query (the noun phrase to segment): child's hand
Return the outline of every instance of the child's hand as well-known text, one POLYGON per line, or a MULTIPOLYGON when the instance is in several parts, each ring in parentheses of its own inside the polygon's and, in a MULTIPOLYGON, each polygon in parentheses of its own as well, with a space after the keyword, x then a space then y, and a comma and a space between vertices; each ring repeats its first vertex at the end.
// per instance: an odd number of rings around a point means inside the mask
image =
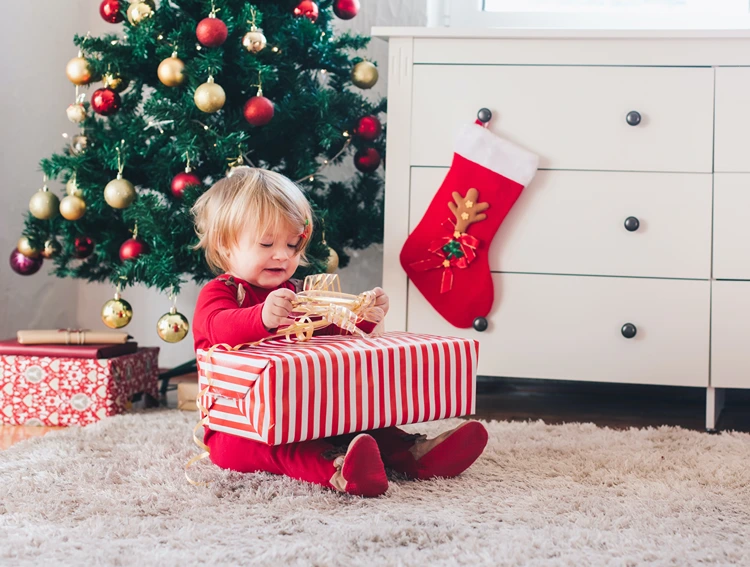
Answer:
POLYGON ((289 322, 288 317, 292 310, 292 302, 296 296, 294 292, 289 289, 279 289, 272 292, 267 296, 262 309, 262 323, 268 331, 278 328, 281 324, 289 322))
POLYGON ((383 316, 385 316, 389 309, 389 300, 388 296, 384 290, 379 287, 377 287, 372 290, 375 294, 375 307, 380 307, 383 311, 383 316))

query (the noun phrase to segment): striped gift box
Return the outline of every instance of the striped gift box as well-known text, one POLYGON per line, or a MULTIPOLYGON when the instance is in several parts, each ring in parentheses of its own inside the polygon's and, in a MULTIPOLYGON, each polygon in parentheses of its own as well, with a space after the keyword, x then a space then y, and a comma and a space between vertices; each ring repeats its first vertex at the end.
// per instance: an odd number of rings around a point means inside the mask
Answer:
POLYGON ((208 428, 275 445, 411 423, 416 423, 475 413, 478 342, 474 340, 394 332, 375 338, 363 338, 352 336, 317 336, 306 342, 292 342, 286 339, 272 340, 236 351, 215 349, 208 360, 208 350, 198 350, 197 357, 201 392, 210 387, 200 398, 201 405, 208 411, 208 428))

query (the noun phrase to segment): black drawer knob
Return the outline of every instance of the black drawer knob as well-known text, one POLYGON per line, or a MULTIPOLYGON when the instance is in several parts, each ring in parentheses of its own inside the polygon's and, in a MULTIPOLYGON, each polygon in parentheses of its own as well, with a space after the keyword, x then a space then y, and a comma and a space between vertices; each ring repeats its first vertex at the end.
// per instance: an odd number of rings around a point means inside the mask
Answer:
POLYGON ((622 326, 621 332, 623 336, 627 339, 631 339, 635 337, 637 333, 637 329, 635 325, 631 323, 627 323, 622 326))
POLYGON ((626 230, 633 232, 638 230, 640 226, 639 219, 631 216, 626 219, 624 223, 626 230))
POLYGON ((635 111, 629 111, 626 116, 626 123, 632 126, 637 126, 641 121, 641 116, 639 112, 635 111))
POLYGON ((482 108, 478 111, 477 116, 478 120, 486 124, 490 121, 492 117, 492 113, 489 109, 485 108, 482 108))
POLYGON ((480 332, 484 332, 488 327, 488 323, 486 318, 482 317, 476 317, 473 322, 473 327, 476 331, 480 332))

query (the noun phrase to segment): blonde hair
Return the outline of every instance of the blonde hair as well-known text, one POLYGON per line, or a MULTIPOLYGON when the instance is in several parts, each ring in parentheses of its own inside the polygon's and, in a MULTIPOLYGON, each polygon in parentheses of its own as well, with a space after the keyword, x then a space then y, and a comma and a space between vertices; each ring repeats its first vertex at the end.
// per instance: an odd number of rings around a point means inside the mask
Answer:
POLYGON ((193 249, 204 249, 207 263, 216 274, 227 271, 228 250, 239 242, 239 237, 249 226, 252 242, 256 241, 269 232, 274 234, 284 226, 289 226, 306 236, 301 238, 296 251, 301 254, 301 263, 306 265, 305 250, 309 244, 313 221, 310 204, 298 186, 286 177, 273 171, 256 168, 243 167, 235 169, 226 177, 217 182, 197 200, 191 210, 195 220, 195 229, 200 241, 193 249))

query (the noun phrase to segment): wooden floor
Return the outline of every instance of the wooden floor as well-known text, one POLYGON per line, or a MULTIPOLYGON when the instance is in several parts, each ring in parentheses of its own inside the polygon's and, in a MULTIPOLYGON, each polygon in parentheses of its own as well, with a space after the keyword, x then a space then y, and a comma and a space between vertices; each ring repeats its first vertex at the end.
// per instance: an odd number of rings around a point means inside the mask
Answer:
MULTIPOLYGON (((478 383, 477 418, 489 420, 541 420, 553 424, 569 422, 589 422, 613 428, 643 427, 669 425, 702 431, 705 427, 705 390, 685 388, 532 380, 510 380, 480 377, 478 383)), ((727 394, 727 405, 718 424, 718 429, 750 432, 750 391, 730 390, 727 394)), ((57 428, 0 425, 0 451, 26 439, 42 435, 57 428)), ((176 408, 176 392, 170 391, 166 403, 167 407, 176 408)))

